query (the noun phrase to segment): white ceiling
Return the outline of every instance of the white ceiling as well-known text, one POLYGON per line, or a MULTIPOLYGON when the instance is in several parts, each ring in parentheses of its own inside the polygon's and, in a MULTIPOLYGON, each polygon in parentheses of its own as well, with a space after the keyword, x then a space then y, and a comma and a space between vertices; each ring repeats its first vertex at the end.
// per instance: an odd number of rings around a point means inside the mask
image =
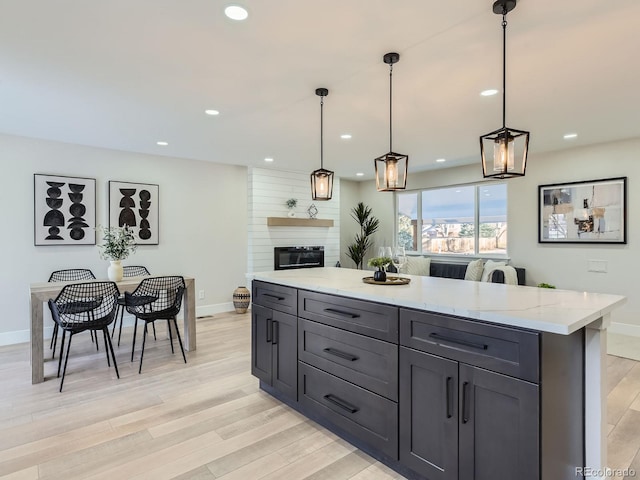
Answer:
MULTIPOLYGON (((222 9, 231 2, 211 0, 0 0, 0 132, 127 151, 265 167, 264 157, 274 157, 271 168, 309 172, 320 164, 320 107, 315 88, 329 88, 324 110, 324 166, 351 180, 359 170, 372 177, 373 158, 388 152, 388 66, 381 61, 384 52, 399 51, 401 60, 394 68, 394 151, 410 155, 410 171, 480 162, 478 136, 501 127, 501 96, 480 97, 480 90, 501 87, 501 18, 491 12, 492 0, 435 1, 431 0, 237 0, 249 10, 250 18, 242 23, 226 19, 222 9), (203 114, 208 107, 222 112, 216 118, 203 114), (350 141, 339 139, 342 132, 354 135, 350 141), (170 143, 165 148, 155 145, 160 140, 170 143), (448 160, 443 164, 434 163, 440 156, 448 160)), ((640 0, 521 0, 508 17, 507 126, 531 131, 531 153, 640 136, 640 0), (562 137, 568 132, 578 132, 578 138, 569 142, 562 137)))

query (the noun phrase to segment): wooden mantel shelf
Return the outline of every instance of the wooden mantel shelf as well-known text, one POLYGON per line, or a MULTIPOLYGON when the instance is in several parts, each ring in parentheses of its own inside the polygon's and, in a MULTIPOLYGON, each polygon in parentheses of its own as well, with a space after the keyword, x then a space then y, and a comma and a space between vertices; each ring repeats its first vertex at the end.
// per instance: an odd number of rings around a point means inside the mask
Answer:
POLYGON ((307 218, 285 217, 267 217, 267 226, 280 226, 303 227, 333 227, 334 223, 333 219, 317 219, 307 218))

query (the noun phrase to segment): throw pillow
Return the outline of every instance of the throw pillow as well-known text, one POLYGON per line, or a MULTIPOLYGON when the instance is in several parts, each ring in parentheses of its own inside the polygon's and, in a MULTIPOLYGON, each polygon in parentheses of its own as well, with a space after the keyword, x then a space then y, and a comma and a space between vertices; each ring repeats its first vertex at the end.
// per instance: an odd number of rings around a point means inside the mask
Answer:
POLYGON ((482 275, 481 281, 485 282, 489 281, 490 273, 498 267, 501 267, 506 266, 506 262, 496 262, 491 260, 487 260, 487 262, 485 263, 482 275))
POLYGON ((430 267, 431 257, 426 257, 418 256, 416 257, 408 257, 408 260, 406 269, 406 273, 411 275, 415 275, 430 276, 430 267))
POLYGON ((481 258, 470 262, 467 267, 464 278, 466 280, 477 281, 481 281, 483 274, 484 262, 481 258))

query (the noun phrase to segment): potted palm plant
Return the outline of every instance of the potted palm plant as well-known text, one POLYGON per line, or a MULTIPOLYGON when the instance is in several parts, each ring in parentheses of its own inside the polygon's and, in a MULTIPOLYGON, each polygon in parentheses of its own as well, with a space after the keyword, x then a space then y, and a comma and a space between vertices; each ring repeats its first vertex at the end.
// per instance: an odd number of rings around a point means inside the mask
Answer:
POLYGON ((123 268, 120 262, 136 251, 135 236, 129 226, 126 225, 122 227, 112 227, 106 228, 102 227, 98 227, 102 232, 102 244, 97 245, 100 250, 100 257, 104 260, 110 260, 110 265, 107 272, 109 280, 114 281, 120 281, 123 277, 123 268))

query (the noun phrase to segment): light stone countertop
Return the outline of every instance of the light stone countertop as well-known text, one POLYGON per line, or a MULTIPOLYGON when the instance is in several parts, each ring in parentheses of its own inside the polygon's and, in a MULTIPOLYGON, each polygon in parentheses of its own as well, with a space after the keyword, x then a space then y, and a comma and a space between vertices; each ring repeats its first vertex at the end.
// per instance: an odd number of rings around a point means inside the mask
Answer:
POLYGON ((499 284, 432 277, 401 275, 411 279, 410 285, 373 285, 364 283, 361 278, 374 275, 372 271, 330 267, 248 273, 247 278, 303 289, 416 309, 448 314, 500 324, 565 335, 569 334, 603 317, 626 302, 625 296, 499 284))

